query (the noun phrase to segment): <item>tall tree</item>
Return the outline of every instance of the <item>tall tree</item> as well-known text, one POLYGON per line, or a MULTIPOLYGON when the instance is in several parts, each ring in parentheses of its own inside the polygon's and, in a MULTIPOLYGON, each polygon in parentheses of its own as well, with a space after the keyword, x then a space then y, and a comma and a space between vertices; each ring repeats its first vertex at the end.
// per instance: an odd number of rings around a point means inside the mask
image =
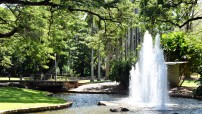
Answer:
MULTIPOLYGON (((122 1, 118 0, 75 0, 67 0, 69 1, 63 0, 60 1, 56 0, 42 0, 34 1, 14 0, 16 1, 10 0, 0 0, 0 3, 3 7, 7 5, 16 6, 20 8, 18 9, 21 9, 25 7, 36 7, 34 6, 46 7, 52 9, 54 9, 49 11, 58 10, 63 10, 67 12, 65 13, 83 12, 85 12, 93 15, 101 19, 102 20, 116 22, 120 22, 119 18, 123 16, 121 12, 118 7, 119 3, 123 3, 129 0, 125 0, 122 1), (111 13, 112 8, 116 10, 116 12, 120 12, 119 15, 115 15, 118 17, 114 17, 111 13), (99 12, 100 9, 103 9, 103 12, 99 12)), ((3 32, 0 33, 0 38, 7 37, 8 37, 19 31, 18 28, 21 26, 13 26, 15 27, 11 27, 9 31, 3 32)), ((8 21, 3 19, 2 21, 8 21)), ((19 19, 18 21, 20 21, 19 19)), ((14 10, 15 12, 15 9, 14 10)))

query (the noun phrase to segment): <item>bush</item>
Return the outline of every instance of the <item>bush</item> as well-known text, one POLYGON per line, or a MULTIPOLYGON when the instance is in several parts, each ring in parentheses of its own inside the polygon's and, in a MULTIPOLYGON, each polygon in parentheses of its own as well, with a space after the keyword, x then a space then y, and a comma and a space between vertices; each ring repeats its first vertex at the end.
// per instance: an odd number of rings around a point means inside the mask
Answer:
POLYGON ((109 79, 115 81, 120 82, 120 83, 124 88, 128 88, 129 86, 129 77, 131 68, 133 61, 132 59, 125 60, 121 59, 117 60, 114 60, 111 64, 112 66, 109 73, 109 79))
POLYGON ((186 57, 190 56, 188 54, 189 45, 188 42, 186 38, 187 38, 186 34, 183 32, 170 32, 172 33, 164 34, 162 36, 162 40, 161 40, 162 42, 161 43, 163 48, 166 61, 181 61, 185 59, 185 57, 186 57))
MULTIPOLYGON (((200 74, 201 76, 197 82, 201 83, 200 84, 200 86, 194 90, 193 89, 193 94, 196 96, 202 96, 202 54, 202 41, 201 36, 188 34, 184 32, 170 32, 172 33, 164 34, 162 36, 162 44, 166 58, 167 61, 183 61, 185 58, 189 65, 191 71, 189 74, 192 72, 196 72, 200 74)), ((184 74, 186 71, 187 70, 184 70, 184 74)))
POLYGON ((193 93, 194 97, 198 96, 202 96, 202 86, 201 86, 197 87, 197 88, 193 90, 193 93))
POLYGON ((162 47, 163 47, 166 60, 167 61, 184 61, 184 60, 188 61, 190 69, 192 72, 196 72, 200 74, 202 74, 202 53, 202 49, 201 38, 197 38, 197 36, 192 35, 182 32, 170 32, 172 33, 164 34, 162 36, 162 47))
POLYGON ((195 89, 193 90, 193 94, 195 97, 198 96, 202 96, 202 77, 201 77, 196 81, 194 82, 199 84, 199 86, 195 89))

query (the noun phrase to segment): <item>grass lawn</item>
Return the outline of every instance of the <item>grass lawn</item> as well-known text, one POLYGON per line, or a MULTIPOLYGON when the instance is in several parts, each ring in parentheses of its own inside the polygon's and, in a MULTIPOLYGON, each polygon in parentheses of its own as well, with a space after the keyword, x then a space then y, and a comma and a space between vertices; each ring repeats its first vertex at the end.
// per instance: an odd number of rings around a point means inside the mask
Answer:
POLYGON ((198 87, 197 82, 194 82, 197 80, 185 80, 182 85, 182 86, 189 87, 198 87))
POLYGON ((0 111, 3 110, 10 110, 14 109, 36 107, 48 106, 64 103, 67 101, 61 99, 48 96, 46 95, 49 93, 45 92, 34 90, 19 88, 6 87, 2 87, 1 89, 0 87, 0 111))

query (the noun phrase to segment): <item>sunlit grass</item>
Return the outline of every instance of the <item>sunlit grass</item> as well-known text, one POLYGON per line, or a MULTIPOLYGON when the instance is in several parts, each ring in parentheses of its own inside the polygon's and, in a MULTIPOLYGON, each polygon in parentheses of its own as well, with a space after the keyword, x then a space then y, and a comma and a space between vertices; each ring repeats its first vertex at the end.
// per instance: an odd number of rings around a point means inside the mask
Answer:
POLYGON ((0 89, 0 110, 7 110, 21 108, 38 107, 45 106, 49 106, 57 104, 65 103, 66 101, 62 99, 51 97, 46 95, 49 93, 40 91, 27 89, 17 88, 7 87, 3 87, 1 88, 0 89))
POLYGON ((189 87, 198 87, 197 82, 194 81, 196 80, 185 80, 182 85, 182 86, 189 87))

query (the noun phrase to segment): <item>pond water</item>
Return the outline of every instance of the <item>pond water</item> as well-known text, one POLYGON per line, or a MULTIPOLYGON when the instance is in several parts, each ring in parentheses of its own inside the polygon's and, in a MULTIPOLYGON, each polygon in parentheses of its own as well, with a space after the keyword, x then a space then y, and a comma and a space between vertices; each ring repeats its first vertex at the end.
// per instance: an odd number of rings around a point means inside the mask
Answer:
MULTIPOLYGON (((108 94, 85 94, 71 93, 73 94, 65 93, 59 93, 61 94, 56 94, 53 96, 57 97, 62 98, 69 101, 72 101, 73 103, 72 107, 66 109, 50 111, 42 112, 35 113, 38 114, 114 114, 114 112, 110 112, 109 110, 115 106, 97 106, 97 103, 100 101, 107 101, 120 103, 120 101, 124 101, 125 97, 126 98, 128 97, 126 95, 108 94)), ((194 99, 178 98, 170 98, 169 110, 157 110, 146 108, 137 108, 132 109, 128 112, 119 112, 115 114, 202 114, 202 101, 194 99)))

